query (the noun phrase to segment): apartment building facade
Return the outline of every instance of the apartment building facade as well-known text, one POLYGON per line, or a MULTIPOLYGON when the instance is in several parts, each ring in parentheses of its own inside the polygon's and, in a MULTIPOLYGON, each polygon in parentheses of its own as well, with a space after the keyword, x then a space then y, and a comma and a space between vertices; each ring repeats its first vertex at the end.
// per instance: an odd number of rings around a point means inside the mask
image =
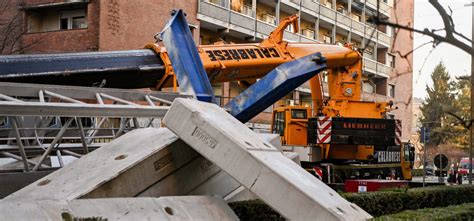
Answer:
MULTIPOLYGON (((411 65, 412 57, 402 58, 399 55, 413 50, 413 41, 410 33, 396 30, 386 27, 375 27, 366 21, 372 16, 377 15, 393 21, 401 21, 413 24, 413 0, 369 0, 171 0, 137 0, 131 1, 113 0, 12 0, 9 15, 0 15, 0 19, 13 15, 20 16, 21 24, 17 28, 21 29, 22 36, 16 47, 20 47, 22 53, 42 53, 138 49, 155 40, 153 36, 162 29, 168 18, 172 9, 181 8, 187 13, 187 18, 196 42, 200 44, 212 44, 219 41, 239 43, 244 42, 260 42, 278 25, 280 20, 289 15, 298 14, 300 31, 294 34, 290 26, 284 36, 285 40, 295 42, 320 42, 334 44, 351 43, 364 50, 364 66, 363 99, 371 101, 384 101, 393 100, 398 110, 393 111, 393 117, 403 120, 403 136, 408 141, 411 128, 411 88, 412 82, 411 65)), ((303 85, 285 98, 282 102, 298 105, 311 105, 308 85, 303 85)), ((236 82, 214 85, 215 95, 225 102, 224 98, 237 96, 242 90, 236 82)), ((270 123, 272 107, 252 120, 254 122, 266 124, 270 123)))
MULTIPOLYGON (((374 26, 366 20, 374 16, 393 21, 403 21, 407 24, 413 24, 413 1, 383 0, 279 0, 199 0, 197 17, 200 22, 200 43, 207 44, 221 40, 228 42, 244 42, 253 41, 258 42, 266 38, 271 31, 288 15, 299 14, 299 33, 293 33, 293 27, 288 27, 283 38, 290 42, 319 42, 331 44, 341 44, 350 43, 363 50, 363 100, 370 101, 394 101, 397 110, 392 112, 391 117, 403 120, 403 136, 405 140, 409 140, 411 128, 411 107, 412 77, 411 70, 412 56, 400 57, 413 49, 413 41, 410 33, 383 26, 374 26)), ((309 86, 305 84, 286 97, 286 104, 304 105, 311 106, 311 100, 309 86)), ((226 97, 232 97, 239 93, 240 89, 237 84, 229 83, 224 83, 216 95, 226 97)), ((271 109, 267 109, 267 113, 262 113, 255 121, 267 124, 271 109)))

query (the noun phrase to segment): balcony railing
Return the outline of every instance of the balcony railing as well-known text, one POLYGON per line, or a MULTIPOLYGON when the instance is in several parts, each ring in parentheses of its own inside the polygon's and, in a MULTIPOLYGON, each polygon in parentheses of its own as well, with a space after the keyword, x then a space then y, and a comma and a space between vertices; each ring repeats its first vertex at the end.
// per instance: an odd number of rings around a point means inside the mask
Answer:
POLYGON ((340 24, 344 25, 348 28, 350 28, 352 23, 352 19, 349 17, 341 13, 337 13, 337 22, 340 26, 340 24))
POLYGON ((364 57, 363 60, 363 66, 364 70, 365 70, 378 75, 381 76, 388 78, 392 70, 392 68, 386 65, 368 58, 364 57))
POLYGON ((336 16, 336 11, 329 8, 323 6, 319 8, 320 12, 321 15, 331 20, 335 20, 336 16))
MULTIPOLYGON (((204 1, 200 1, 199 13, 208 17, 213 18, 225 23, 248 30, 247 33, 254 33, 260 36, 266 36, 277 27, 276 26, 259 20, 255 20, 255 18, 239 13, 215 4, 204 1), (256 23, 256 29, 254 28, 256 23)), ((379 33, 379 39, 388 44, 390 43, 391 38, 384 34, 364 24, 351 19, 350 17, 346 16, 324 6, 321 6, 321 11, 330 10, 328 16, 334 15, 334 19, 337 12, 337 21, 341 23, 350 23, 354 30, 363 33, 365 28, 366 37, 370 37, 370 34, 375 30, 374 34, 371 38, 376 38, 379 33)), ((368 58, 364 58, 364 69, 370 72, 386 77, 388 77, 391 71, 390 67, 368 58)), ((316 42, 316 40, 301 35, 286 31, 284 34, 284 38, 289 41, 298 42, 316 42)), ((319 7, 319 4, 311 1, 312 0, 302 0, 302 4, 306 4, 306 6, 315 6, 319 7)))
POLYGON ((265 35, 269 35, 269 33, 273 31, 276 27, 276 26, 270 24, 262 21, 260 21, 258 19, 257 24, 257 32, 258 32, 265 35))
POLYGON ((285 32, 284 35, 284 39, 288 39, 286 40, 294 42, 299 42, 300 40, 300 39, 299 35, 291 32, 285 32))
POLYGON ((229 20, 229 9, 227 9, 223 7, 209 2, 203 1, 200 3, 199 12, 200 13, 209 17, 214 18, 221 21, 225 21, 228 22, 229 20))
MULTIPOLYGON (((352 27, 353 32, 363 37, 365 32, 365 38, 369 38, 373 30, 372 40, 379 36, 378 40, 385 46, 389 47, 391 43, 391 37, 384 33, 380 31, 376 30, 372 27, 361 22, 357 21, 346 15, 338 12, 335 10, 327 7, 311 0, 301 0, 301 7, 312 12, 316 16, 319 14, 322 18, 334 23, 336 22, 343 28, 348 30, 352 27)), ((295 8, 294 4, 298 5, 300 0, 292 0, 288 1, 282 0, 282 3, 286 4, 295 8)), ((386 10, 390 13, 390 6, 382 2, 381 1, 380 7, 382 10, 386 10)), ((370 0, 376 3, 377 0, 370 0)))
POLYGON ((381 42, 389 46, 391 45, 391 42, 392 38, 387 35, 387 34, 380 31, 378 31, 378 38, 379 42, 381 42))
POLYGON ((252 30, 255 29, 255 19, 249 16, 244 15, 236 12, 232 11, 230 17, 230 23, 240 27, 252 30))
POLYGON ((384 95, 374 93, 370 93, 364 92, 362 94, 362 100, 365 101, 381 102, 385 102, 389 101, 389 97, 384 95))
POLYGON ((368 6, 375 10, 377 10, 377 2, 379 2, 379 8, 380 12, 386 15, 386 16, 390 16, 391 6, 390 6, 382 1, 380 0, 367 0, 366 3, 368 6))
POLYGON ((366 25, 362 23, 354 20, 352 20, 352 24, 353 32, 355 31, 360 33, 357 34, 362 35, 363 35, 365 26, 366 25))

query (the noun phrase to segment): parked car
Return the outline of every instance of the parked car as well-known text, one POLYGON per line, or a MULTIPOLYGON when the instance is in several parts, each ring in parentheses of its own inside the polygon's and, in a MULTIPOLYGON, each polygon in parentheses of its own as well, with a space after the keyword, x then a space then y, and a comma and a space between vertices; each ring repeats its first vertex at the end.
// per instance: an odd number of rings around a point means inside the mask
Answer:
POLYGON ((430 176, 434 176, 435 174, 435 167, 432 165, 427 165, 426 168, 426 175, 430 176))
MULTIPOLYGON (((467 178, 469 173, 469 158, 462 158, 460 161, 458 171, 458 173, 463 175, 465 177, 463 178, 467 178)), ((471 163, 473 166, 473 171, 474 169, 474 161, 473 159, 471 163)))

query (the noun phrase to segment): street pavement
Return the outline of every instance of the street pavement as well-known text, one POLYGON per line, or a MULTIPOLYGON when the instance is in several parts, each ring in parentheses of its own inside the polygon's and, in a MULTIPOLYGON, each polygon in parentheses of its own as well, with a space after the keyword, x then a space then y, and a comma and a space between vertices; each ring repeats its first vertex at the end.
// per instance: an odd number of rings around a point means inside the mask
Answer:
MULTIPOLYGON (((439 180, 437 176, 426 176, 425 181, 427 183, 439 183, 439 180)), ((423 176, 417 176, 412 178, 412 182, 418 182, 422 183, 423 181, 423 176)), ((467 179, 463 179, 462 184, 468 184, 468 180, 467 179)), ((447 177, 444 177, 443 180, 444 183, 448 184, 447 179, 447 177)))

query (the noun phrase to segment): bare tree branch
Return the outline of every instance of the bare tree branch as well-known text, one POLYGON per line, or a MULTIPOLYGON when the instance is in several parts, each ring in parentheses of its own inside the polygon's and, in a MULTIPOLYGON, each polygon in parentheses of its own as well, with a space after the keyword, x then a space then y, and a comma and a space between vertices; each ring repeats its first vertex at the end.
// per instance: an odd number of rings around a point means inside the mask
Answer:
POLYGON ((429 0, 429 3, 437 10, 441 17, 444 25, 445 35, 436 34, 437 30, 430 30, 426 28, 422 30, 416 29, 410 26, 403 25, 396 23, 390 22, 386 19, 382 19, 378 16, 369 18, 369 21, 377 25, 384 25, 413 32, 419 33, 433 38, 437 44, 442 43, 447 43, 457 47, 469 54, 473 54, 473 49, 470 44, 472 44, 472 40, 466 37, 455 30, 454 25, 452 18, 441 5, 437 0, 429 0), (466 43, 456 38, 458 36, 465 41, 467 41, 469 44, 466 43))
POLYGON ((23 43, 23 36, 28 32, 23 27, 23 12, 18 11, 16 7, 18 3, 17 1, 9 0, 0 0, 0 54, 14 54, 21 53, 33 47, 38 44, 48 36, 44 35, 41 37, 32 37, 28 43, 23 43))
POLYGON ((468 120, 470 121, 465 120, 461 117, 453 113, 448 111, 447 114, 451 115, 452 116, 457 119, 462 126, 466 129, 469 130, 472 125, 473 121, 474 120, 468 120))

